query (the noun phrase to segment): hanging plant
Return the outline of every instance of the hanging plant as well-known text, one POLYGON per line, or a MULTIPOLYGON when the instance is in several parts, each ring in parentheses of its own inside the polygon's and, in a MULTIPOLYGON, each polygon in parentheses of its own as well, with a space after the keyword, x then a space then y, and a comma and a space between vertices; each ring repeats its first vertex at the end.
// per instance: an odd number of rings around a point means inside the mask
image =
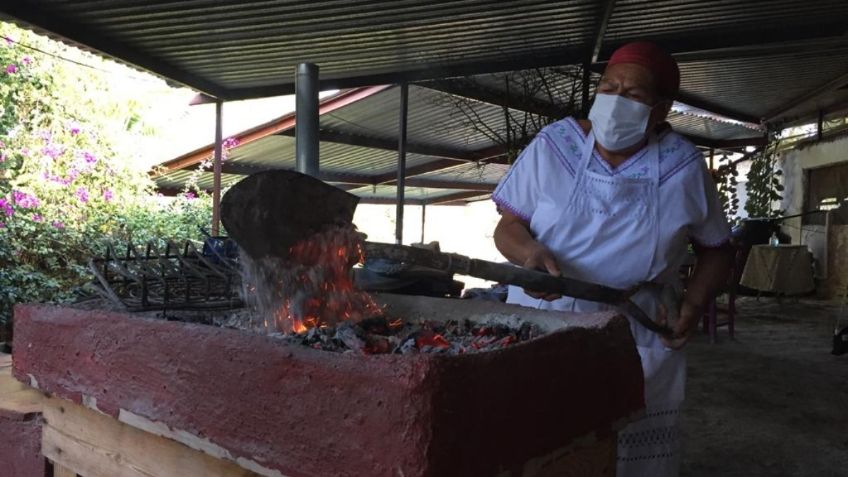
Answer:
POLYGON ((782 182, 783 173, 777 163, 778 156, 777 152, 779 141, 773 141, 756 157, 752 161, 750 170, 747 175, 747 198, 745 209, 749 217, 756 218, 775 218, 783 215, 784 211, 774 206, 783 198, 782 193, 784 189, 782 182))
POLYGON ((725 154, 720 161, 728 163, 715 171, 714 176, 717 185, 722 208, 729 222, 734 223, 739 221, 738 212, 739 208, 738 187, 738 177, 739 173, 736 164, 732 162, 727 162, 727 157, 725 154))

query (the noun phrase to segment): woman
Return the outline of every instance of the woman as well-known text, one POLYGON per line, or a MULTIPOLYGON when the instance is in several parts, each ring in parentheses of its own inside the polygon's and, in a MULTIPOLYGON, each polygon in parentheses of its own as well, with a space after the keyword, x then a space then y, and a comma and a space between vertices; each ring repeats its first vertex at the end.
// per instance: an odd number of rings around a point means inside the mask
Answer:
MULTIPOLYGON (((678 308, 672 309, 660 305, 661 293, 648 289, 634 296, 634 301, 659 322, 676 315, 672 338, 664 339, 631 320, 631 327, 642 362, 645 381, 646 415, 619 433, 618 476, 661 476, 678 474, 680 460, 677 415, 684 396, 685 362, 682 349, 703 313, 703 307, 724 282, 730 267, 729 228, 701 153, 690 143, 670 129, 665 121, 679 87, 679 71, 674 59, 651 43, 640 42, 623 46, 612 55, 598 87, 588 122, 567 118, 544 128, 519 158, 492 195, 503 214, 494 234, 497 247, 513 264, 623 289, 648 280, 680 290, 678 271, 691 240, 696 246, 698 262, 678 308)), ((543 309, 589 312, 607 309, 605 305, 552 295, 544 295, 511 287, 508 302, 543 309)))

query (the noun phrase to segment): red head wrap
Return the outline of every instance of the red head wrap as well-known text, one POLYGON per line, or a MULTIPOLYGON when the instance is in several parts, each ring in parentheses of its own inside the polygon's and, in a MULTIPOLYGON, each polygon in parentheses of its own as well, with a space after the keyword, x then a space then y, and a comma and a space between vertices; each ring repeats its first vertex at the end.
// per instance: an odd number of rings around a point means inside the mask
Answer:
POLYGON ((667 53, 651 42, 633 42, 620 47, 612 55, 606 66, 608 67, 615 64, 626 63, 638 64, 648 69, 654 76, 660 95, 669 98, 674 98, 678 92, 680 79, 679 69, 675 60, 667 53))

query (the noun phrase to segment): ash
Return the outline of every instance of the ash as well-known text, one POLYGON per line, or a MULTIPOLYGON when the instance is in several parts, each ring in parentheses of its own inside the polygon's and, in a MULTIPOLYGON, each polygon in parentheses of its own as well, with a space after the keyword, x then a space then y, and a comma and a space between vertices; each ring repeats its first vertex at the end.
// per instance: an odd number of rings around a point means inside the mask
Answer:
POLYGON ((325 351, 364 354, 412 354, 423 353, 446 354, 467 354, 501 349, 520 342, 527 341, 544 334, 534 323, 523 322, 518 328, 501 324, 475 322, 468 320, 405 322, 399 319, 391 320, 385 317, 374 317, 357 322, 345 321, 334 327, 316 327, 297 334, 275 334, 277 338, 291 344, 298 344, 325 351))

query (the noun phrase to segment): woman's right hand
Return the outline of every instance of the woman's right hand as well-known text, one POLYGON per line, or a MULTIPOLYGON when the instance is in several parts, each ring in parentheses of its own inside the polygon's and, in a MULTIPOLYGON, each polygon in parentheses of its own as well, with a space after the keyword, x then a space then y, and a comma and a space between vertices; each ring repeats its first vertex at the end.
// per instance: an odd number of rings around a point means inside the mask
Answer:
MULTIPOLYGON (((546 272, 557 277, 561 277, 561 272, 555 256, 547 247, 535 241, 523 265, 524 268, 532 270, 546 272)), ((563 296, 560 294, 551 294, 524 289, 524 292, 531 297, 541 299, 548 301, 555 301, 563 296)))

